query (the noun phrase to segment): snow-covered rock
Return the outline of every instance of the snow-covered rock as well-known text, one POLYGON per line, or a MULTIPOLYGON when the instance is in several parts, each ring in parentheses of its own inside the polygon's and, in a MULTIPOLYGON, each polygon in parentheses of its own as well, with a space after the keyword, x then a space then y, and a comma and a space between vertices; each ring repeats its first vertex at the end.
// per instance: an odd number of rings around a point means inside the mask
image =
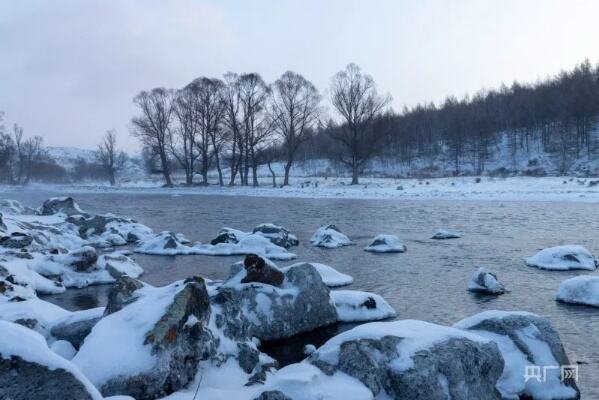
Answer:
POLYGON ((76 349, 80 348, 86 336, 88 336, 94 326, 103 316, 105 308, 103 306, 91 309, 73 312, 65 317, 59 318, 53 321, 50 330, 51 335, 58 340, 62 340, 70 342, 76 349))
POLYGON ((3 219, 3 215, 0 211, 0 232, 6 231, 7 227, 4 223, 3 219))
POLYGON ((47 200, 43 203, 40 209, 40 215, 51 215, 61 213, 68 215, 84 214, 84 212, 75 201, 72 197, 55 197, 47 200))
POLYGON ((370 389, 375 398, 420 400, 439 399, 484 400, 488 399, 499 400, 499 394, 495 389, 495 385, 503 370, 504 363, 496 344, 475 334, 457 329, 414 320, 403 320, 392 322, 379 322, 364 324, 333 337, 308 358, 308 362, 318 367, 329 376, 339 371, 357 379, 370 389))
POLYGON ((519 312, 497 311, 492 310, 477 314, 456 323, 453 327, 470 331, 495 342, 499 348, 505 361, 505 366, 496 386, 504 399, 516 399, 524 397, 538 399, 579 399, 579 392, 574 379, 560 379, 560 367, 570 365, 569 361, 558 334, 552 327, 548 320, 531 313, 519 312), (526 369, 539 367, 544 371, 544 379, 526 379, 526 369))
POLYGON ((97 265, 100 269, 106 270, 113 278, 118 279, 121 275, 126 275, 133 278, 137 278, 143 274, 143 268, 138 265, 133 259, 121 252, 112 252, 114 253, 103 254, 98 258, 97 265))
POLYGON ((576 245, 563 245, 544 249, 533 256, 526 258, 526 263, 528 266, 535 267, 542 269, 553 270, 573 270, 577 269, 590 270, 595 270, 598 264, 596 259, 587 249, 582 246, 576 245))
POLYGON ((360 322, 381 320, 397 316, 395 310, 380 296, 376 294, 362 291, 348 290, 332 290, 330 294, 331 299, 334 304, 337 311, 338 321, 343 322, 360 322))
POLYGON ((241 283, 245 275, 245 270, 240 270, 238 264, 232 267, 235 275, 218 288, 213 303, 219 307, 222 317, 217 321, 220 328, 232 336, 253 337, 266 341, 286 338, 302 332, 308 332, 316 328, 332 324, 337 321, 337 313, 330 301, 329 290, 314 267, 308 264, 300 266, 291 267, 284 271, 284 279, 280 287, 261 283, 241 283))
POLYGON ((0 321, 0 398, 13 400, 54 399, 102 400, 102 396, 76 366, 50 349, 44 339, 40 334, 22 326, 10 322, 0 321))
POLYGON ((299 245, 299 241, 296 236, 292 234, 285 228, 281 226, 270 223, 265 223, 258 225, 253 229, 252 233, 261 235, 268 239, 273 243, 280 247, 287 248, 299 245))
POLYGON ((248 233, 238 230, 226 227, 222 227, 218 232, 216 237, 211 240, 210 244, 215 245, 220 244, 218 243, 233 244, 238 243, 242 238, 248 235, 248 233))
POLYGON ((77 352, 75 348, 69 341, 63 340, 57 340, 50 346, 51 350, 55 352, 58 355, 68 360, 72 360, 76 353, 77 352))
POLYGON ((384 253, 405 252, 407 248, 399 239, 396 235, 380 234, 375 237, 371 243, 371 244, 364 248, 365 251, 379 253, 384 253))
POLYGON ((559 286, 556 296, 556 300, 566 303, 581 304, 590 306, 599 307, 599 276, 590 276, 579 276, 565 280, 559 286))
POLYGON ((66 221, 76 226, 79 234, 82 238, 99 247, 120 246, 129 243, 134 243, 152 236, 154 232, 148 227, 139 223, 132 219, 120 217, 111 214, 99 215, 73 215, 68 217, 66 221))
POLYGON ((66 317, 72 313, 56 305, 38 298, 32 298, 24 301, 4 302, 0 302, 0 320, 14 322, 36 331, 45 337, 50 338, 50 330, 53 324, 57 319, 66 317))
POLYGON ((221 256, 256 254, 272 260, 290 260, 296 258, 295 254, 288 251, 284 248, 276 245, 266 238, 257 234, 248 234, 240 237, 238 243, 228 243, 222 242, 214 245, 208 244, 197 244, 192 247, 189 254, 221 256))
POLYGON ((313 246, 329 248, 335 248, 355 244, 334 225, 328 225, 319 228, 314 234, 310 240, 313 246))
POLYGON ((323 282, 330 287, 336 287, 349 285, 353 282, 353 278, 349 275, 342 273, 338 271, 332 267, 325 264, 319 263, 309 262, 311 263, 298 263, 287 267, 279 268, 283 271, 285 271, 292 267, 300 267, 307 265, 309 265, 316 269, 316 270, 321 277, 323 282))
POLYGON ((479 267, 472 276, 469 282, 468 286, 468 290, 475 292, 480 292, 497 295, 505 293, 506 289, 498 280, 496 274, 490 272, 483 267, 479 267))
POLYGON ((187 245, 191 242, 182 234, 168 231, 163 231, 153 236, 140 240, 134 252, 156 255, 177 255, 192 254, 192 248, 187 245))
POLYGON ((183 281, 179 281, 164 287, 156 288, 146 285, 137 290, 137 298, 119 310, 103 317, 94 327, 87 337, 73 361, 100 390, 104 396, 122 394, 129 395, 137 399, 152 399, 165 396, 183 387, 195 377, 199 362, 204 355, 204 347, 206 336, 204 326, 210 315, 209 301, 204 282, 200 277, 183 281))
POLYGON ((431 238, 432 239, 441 240, 459 238, 462 236, 460 234, 456 232, 443 229, 439 229, 431 238))
POLYGON ((29 214, 35 214, 36 210, 30 207, 25 206, 21 203, 15 200, 7 199, 0 199, 0 212, 8 214, 16 215, 29 214))

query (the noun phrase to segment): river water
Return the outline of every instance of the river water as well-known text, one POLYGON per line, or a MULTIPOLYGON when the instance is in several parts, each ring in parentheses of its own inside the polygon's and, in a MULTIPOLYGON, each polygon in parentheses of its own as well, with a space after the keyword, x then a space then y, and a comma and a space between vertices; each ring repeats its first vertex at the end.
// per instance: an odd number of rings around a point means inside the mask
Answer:
MULTIPOLYGON (((395 309, 400 319, 418 319, 448 325, 473 314, 490 309, 530 311, 547 317, 558 331, 572 363, 579 363, 579 382, 584 398, 599 398, 599 309, 557 303, 553 298, 561 281, 589 271, 555 272, 526 267, 523 259, 544 247, 562 244, 580 244, 599 255, 599 205, 586 203, 526 202, 353 200, 345 199, 295 199, 223 196, 101 193, 74 195, 84 210, 95 213, 111 213, 132 217, 158 231, 169 230, 183 233, 193 241, 209 242, 223 225, 248 231, 261 222, 272 222, 285 226, 300 238, 300 246, 291 250, 299 255, 297 261, 322 262, 354 277, 355 282, 348 288, 375 292, 383 296, 395 309), (484 266, 494 272, 511 292, 498 297, 475 295, 465 289, 476 266, 484 266), (330 250, 311 247, 308 239, 318 227, 332 222, 356 242, 356 246, 330 250), (396 234, 404 241, 409 251, 401 254, 373 254, 362 251, 370 239, 380 233, 396 234), (460 239, 441 241, 428 239, 439 228, 450 228, 464 234, 460 239)), ((227 277, 230 265, 241 257, 177 256, 151 256, 136 254, 135 259, 146 270, 141 279, 153 285, 161 285, 196 274, 214 279, 227 277)), ((348 328, 342 326, 324 329, 307 336, 265 346, 264 350, 285 363, 301 359, 301 347, 306 343, 320 344, 336 332, 348 328)), ((105 304, 109 286, 95 286, 44 298, 72 311, 105 304)), ((5 195, 35 206, 54 194, 24 190, 5 195)))

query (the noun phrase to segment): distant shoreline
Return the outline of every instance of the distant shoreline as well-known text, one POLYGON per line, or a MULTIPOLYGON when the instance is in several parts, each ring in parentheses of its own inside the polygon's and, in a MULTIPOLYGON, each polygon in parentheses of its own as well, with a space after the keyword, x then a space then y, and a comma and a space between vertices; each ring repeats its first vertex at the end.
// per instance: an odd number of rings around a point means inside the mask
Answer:
POLYGON ((158 182, 140 181, 112 186, 102 183, 67 184, 63 185, 33 184, 26 187, 8 186, 0 186, 0 196, 4 197, 15 191, 34 190, 73 194, 82 193, 162 194, 175 195, 219 195, 288 198, 391 200, 484 201, 542 201, 599 203, 599 187, 590 183, 594 178, 550 177, 532 178, 534 177, 484 178, 469 177, 422 179, 362 178, 360 185, 349 186, 349 178, 295 177, 291 179, 291 185, 281 188, 274 188, 268 185, 266 178, 261 179, 262 184, 258 187, 227 186, 221 187, 217 185, 162 187, 158 182))

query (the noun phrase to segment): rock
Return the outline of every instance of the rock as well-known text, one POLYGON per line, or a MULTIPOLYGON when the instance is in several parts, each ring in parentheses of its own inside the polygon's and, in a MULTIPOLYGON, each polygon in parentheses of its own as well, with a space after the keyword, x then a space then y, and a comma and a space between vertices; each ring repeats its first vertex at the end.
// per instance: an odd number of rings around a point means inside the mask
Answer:
POLYGON ((305 265, 310 265, 315 268, 320 275, 323 281, 326 285, 330 287, 334 287, 345 286, 353 283, 353 278, 349 275, 342 273, 338 271, 332 267, 325 264, 317 263, 309 262, 311 263, 300 263, 294 264, 288 267, 280 268, 281 271, 284 271, 290 268, 305 265))
POLYGON ((40 211, 41 215, 52 215, 60 212, 65 214, 69 216, 74 215, 80 214, 84 214, 84 211, 77 204, 72 197, 64 197, 60 198, 52 198, 47 200, 43 203, 40 211))
POLYGON ((566 280, 561 283, 556 295, 556 300, 565 303, 580 304, 590 306, 599 307, 599 276, 578 276, 566 280))
POLYGON ((121 310, 125 306, 135 301, 138 297, 135 292, 143 287, 143 283, 135 279, 125 275, 119 277, 111 289, 108 296, 108 301, 103 315, 106 316, 121 310))
POLYGON ((59 340, 65 340, 69 342, 77 349, 79 349, 83 343, 84 339, 88 336, 92 329, 102 317, 104 312, 104 307, 97 308, 75 312, 68 316, 55 321, 50 331, 53 337, 59 340))
POLYGON ((257 397, 253 400, 293 400, 280 391, 276 390, 271 390, 269 391, 265 391, 263 392, 257 397))
POLYGON ((91 241, 96 245, 105 246, 118 246, 137 242, 148 237, 152 234, 152 230, 146 226, 138 223, 134 220, 127 218, 118 217, 110 214, 104 215, 74 215, 67 218, 67 222, 77 225, 79 234, 83 238, 91 241))
POLYGON ((402 243, 401 243, 398 237, 394 235, 381 234, 375 237, 370 245, 364 248, 365 251, 380 253, 405 252, 408 248, 402 243))
POLYGON ((195 378, 200 360, 208 358, 207 349, 210 345, 210 334, 204 329, 210 317, 210 307, 205 284, 202 278, 192 278, 159 288, 145 286, 138 290, 138 299, 116 312, 107 315, 99 321, 85 341, 73 361, 100 390, 104 396, 122 394, 131 396, 138 400, 145 400, 163 397, 180 389, 195 378), (119 345, 111 347, 106 343, 119 345))
POLYGON ((299 241, 295 235, 291 234, 288 230, 281 226, 276 225, 271 223, 266 223, 258 225, 254 228, 252 233, 260 235, 269 239, 273 243, 278 246, 286 248, 299 245, 299 241))
POLYGON ((74 270, 78 272, 86 272, 94 268, 98 259, 98 256, 95 249, 90 246, 86 246, 72 251, 64 255, 60 255, 55 257, 57 261, 71 267, 74 270))
POLYGON ((184 235, 168 231, 164 231, 147 238, 140 241, 135 249, 135 252, 149 254, 164 255, 191 254, 192 248, 186 245, 191 242, 185 238, 184 235))
POLYGON ((455 232, 442 229, 439 229, 431 238, 431 239, 442 240, 458 238, 462 237, 461 236, 460 234, 455 232))
POLYGON ((320 228, 316 231, 310 240, 313 246, 329 248, 335 248, 343 246, 352 245, 353 243, 347 236, 340 232, 338 228, 334 225, 328 225, 320 228))
POLYGON ((468 291, 480 292, 497 295, 505 293, 505 288, 498 280, 496 275, 488 271, 483 267, 479 267, 473 275, 468 285, 468 291))
POLYGON ((13 232, 9 235, 0 237, 0 246, 7 248, 16 249, 20 249, 24 248, 28 246, 33 242, 33 238, 29 235, 25 233, 19 232, 13 232))
POLYGON ((579 391, 574 379, 569 378, 562 380, 560 376, 560 367, 571 365, 558 334, 553 328, 548 320, 531 313, 519 312, 497 311, 492 310, 480 313, 456 323, 454 327, 461 329, 466 329, 496 342, 505 360, 505 367, 496 387, 504 398, 546 398, 579 399, 579 391), (527 367, 545 369, 543 382, 533 379, 525 380, 527 367))
POLYGON ((526 265, 549 270, 572 270, 576 269, 595 270, 598 264, 596 259, 587 249, 582 246, 576 245, 564 245, 543 249, 533 256, 526 258, 526 265))
POLYGON ((0 398, 14 400, 53 400, 57 399, 66 400, 101 400, 102 396, 77 368, 68 361, 49 349, 43 337, 39 334, 29 329, 10 322, 0 321, 0 382, 0 398))
POLYGON ((217 315, 216 320, 217 327, 225 332, 229 337, 242 338, 256 337, 263 341, 275 340, 290 337, 298 333, 307 332, 319 327, 334 324, 337 320, 337 313, 329 298, 329 290, 314 267, 308 265, 300 268, 292 267, 284 272, 284 279, 280 287, 259 283, 240 283, 245 274, 244 269, 219 287, 213 301, 221 308, 221 315, 217 315))
POLYGON ((237 230, 225 227, 226 228, 221 228, 217 234, 217 237, 209 242, 213 245, 216 245, 220 243, 234 244, 238 243, 241 238, 245 233, 237 230))
POLYGON ((122 253, 116 252, 117 253, 104 254, 99 257, 97 263, 98 267, 106 269, 113 278, 117 279, 124 275, 134 278, 138 277, 143 273, 143 269, 131 258, 122 253))
POLYGON ((5 231, 7 228, 3 221, 3 215, 0 211, 0 229, 1 231, 5 231))
POLYGON ((359 322, 379 320, 395 317, 397 312, 380 296, 376 294, 367 292, 351 290, 335 290, 330 292, 331 300, 335 306, 338 316, 338 321, 343 322, 359 322))
POLYGON ((264 259, 256 255, 252 254, 253 255, 247 255, 244 260, 244 267, 246 271, 246 276, 241 281, 241 283, 246 283, 255 282, 267 284, 275 286, 280 286, 284 279, 284 274, 275 267, 266 263, 264 259))
POLYGON ((471 333, 452 328, 414 320, 401 321, 364 324, 334 337, 328 341, 308 358, 308 362, 318 367, 328 376, 340 371, 357 379, 370 389, 376 398, 423 400, 438 399, 471 400, 499 400, 500 396, 494 386, 502 371, 505 364, 496 344, 471 333))

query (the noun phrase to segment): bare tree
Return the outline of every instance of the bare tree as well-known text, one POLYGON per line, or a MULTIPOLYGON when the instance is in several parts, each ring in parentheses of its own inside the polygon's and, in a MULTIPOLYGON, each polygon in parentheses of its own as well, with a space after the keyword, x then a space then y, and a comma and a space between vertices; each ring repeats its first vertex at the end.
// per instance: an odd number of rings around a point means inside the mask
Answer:
POLYGON ((195 88, 197 99, 195 112, 199 128, 199 134, 196 143, 199 149, 202 160, 201 171, 204 184, 208 184, 208 171, 212 157, 214 157, 219 177, 219 185, 224 185, 220 163, 221 136, 223 132, 222 126, 223 120, 226 110, 226 104, 223 97, 225 88, 225 85, 222 80, 203 77, 195 80, 191 83, 195 88))
POLYGON ((172 182, 170 174, 169 157, 169 151, 171 147, 172 137, 171 129, 173 113, 173 94, 172 90, 161 88, 155 88, 148 92, 143 90, 134 98, 134 102, 138 107, 142 114, 132 119, 133 128, 132 133, 137 138, 145 145, 153 149, 159 157, 161 162, 162 170, 165 180, 167 186, 172 186, 172 182))
POLYGON ((352 170, 352 184, 358 184, 359 173, 366 161, 370 160, 376 149, 376 145, 382 135, 369 129, 374 119, 382 114, 385 108, 391 101, 390 96, 380 96, 377 92, 374 81, 369 75, 363 74, 358 66, 350 63, 345 70, 339 72, 333 77, 330 90, 332 105, 342 117, 345 123, 342 130, 333 130, 332 137, 342 143, 346 149, 346 154, 341 156, 340 160, 352 170))
POLYGON ((173 112, 176 117, 178 124, 174 131, 173 139, 171 143, 171 152, 184 170, 186 177, 186 185, 192 185, 195 171, 195 164, 200 155, 197 149, 196 142, 199 129, 199 123, 196 115, 197 101, 197 91, 193 82, 177 92, 173 106, 173 112))
POLYGON ((229 72, 224 77, 225 87, 223 92, 223 96, 225 104, 224 125, 228 133, 227 136, 229 140, 230 148, 230 175, 229 186, 233 186, 235 182, 235 178, 241 167, 243 157, 241 107, 239 77, 237 74, 229 72))
POLYGON ((259 146, 273 133, 273 127, 272 120, 268 117, 266 111, 267 103, 271 94, 271 89, 263 80, 259 74, 254 73, 242 74, 239 79, 241 107, 243 112, 243 138, 244 164, 242 169, 241 167, 243 184, 248 185, 250 180, 248 178, 250 166, 252 170, 252 181, 253 186, 258 186, 258 179, 257 175, 259 146))
POLYGON ((13 126, 13 137, 15 145, 16 156, 17 170, 17 175, 16 180, 17 184, 22 184, 25 172, 25 168, 26 162, 24 145, 23 138, 23 128, 15 123, 13 126))
POLYGON ((300 145, 310 138, 313 129, 318 122, 321 111, 320 104, 321 98, 315 86, 301 75, 287 70, 274 84, 271 115, 272 115, 275 130, 282 139, 286 160, 284 171, 284 185, 289 185, 289 174, 297 151, 300 145))
POLYGON ((32 172, 32 167, 36 159, 40 157, 42 153, 42 148, 43 138, 39 136, 34 136, 24 141, 22 144, 23 151, 25 163, 25 175, 24 179, 23 184, 29 184, 32 172))
POLYGON ((123 169, 127 159, 127 155, 122 151, 118 151, 116 143, 116 130, 110 130, 105 133, 102 143, 98 147, 96 154, 96 158, 109 178, 110 184, 115 186, 116 182, 116 174, 123 169))

